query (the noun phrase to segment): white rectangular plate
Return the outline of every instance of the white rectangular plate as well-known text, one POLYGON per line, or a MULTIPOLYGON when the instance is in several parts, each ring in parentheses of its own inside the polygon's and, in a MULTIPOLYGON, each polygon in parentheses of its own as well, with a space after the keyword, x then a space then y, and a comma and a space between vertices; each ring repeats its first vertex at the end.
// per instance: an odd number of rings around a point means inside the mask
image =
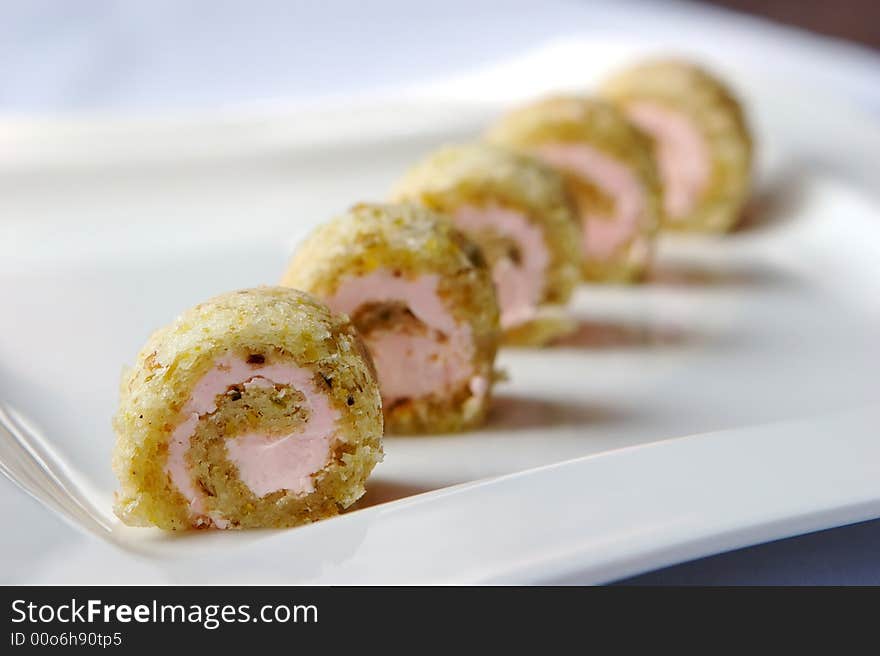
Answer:
MULTIPOLYGON (((115 541, 103 541, 56 521, 4 481, 0 521, 20 532, 0 546, 4 582, 241 583, 599 582, 742 545, 880 515, 880 450, 876 404, 880 315, 880 205, 874 194, 880 163, 880 127, 846 106, 756 73, 715 63, 745 98, 759 143, 760 163, 755 201, 743 229, 728 237, 664 239, 651 283, 634 287, 582 287, 572 307, 583 327, 567 345, 543 350, 505 350, 499 358, 511 381, 499 385, 490 423, 481 431, 451 436, 386 439, 386 461, 378 467, 356 512, 294 530, 178 535, 119 528, 115 541)), ((110 123, 6 123, 0 131, 0 396, 27 417, 72 465, 103 507, 108 507, 115 483, 109 465, 118 378, 150 332, 200 300, 231 289, 276 282, 297 239, 313 226, 357 201, 383 199, 395 177, 436 145, 475 137, 510 103, 553 88, 585 85, 632 52, 602 44, 574 44, 533 54, 506 66, 393 99, 239 117, 110 123)))

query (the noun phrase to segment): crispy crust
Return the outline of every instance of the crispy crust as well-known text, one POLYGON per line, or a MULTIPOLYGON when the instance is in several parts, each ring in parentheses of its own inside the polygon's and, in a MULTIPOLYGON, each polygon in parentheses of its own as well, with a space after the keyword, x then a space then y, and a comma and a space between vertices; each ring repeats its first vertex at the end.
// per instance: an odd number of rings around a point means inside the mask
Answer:
POLYGON ((689 62, 672 59, 649 61, 618 73, 605 81, 601 88, 601 93, 624 110, 633 102, 650 102, 667 109, 684 114, 703 134, 712 156, 712 170, 709 182, 696 208, 687 216, 670 220, 668 216, 662 225, 666 229, 694 231, 725 232, 733 228, 741 216, 742 209, 750 191, 753 150, 752 140, 743 109, 730 90, 717 78, 705 70, 689 62))
MULTIPOLYGON (((589 258, 583 260, 583 277, 588 280, 611 282, 628 282, 640 279, 649 260, 650 252, 661 217, 661 188, 659 178, 647 138, 610 104, 590 98, 578 96, 556 96, 543 99, 508 113, 487 133, 487 139, 492 142, 509 146, 528 153, 538 146, 555 143, 581 143, 597 149, 627 166, 634 173, 645 193, 646 210, 637 238, 621 249, 616 257, 607 261, 599 261, 589 258), (648 253, 642 252, 647 247, 635 245, 637 241, 647 245, 648 253)), ((600 193, 585 194, 584 181, 562 170, 571 194, 582 204, 589 203, 589 208, 604 209, 611 200, 600 193)))
MULTIPOLYGON (((562 176, 533 158, 502 147, 489 144, 474 143, 442 148, 411 169, 397 184, 392 194, 393 200, 418 202, 435 211, 450 213, 463 206, 502 206, 519 212, 542 232, 550 257, 540 301, 540 305, 563 305, 568 302, 580 278, 579 224, 562 176)), ((532 343, 524 337, 531 335, 542 343, 548 338, 546 330, 530 331, 527 326, 517 326, 518 343, 532 343)), ((506 342, 512 334, 508 330, 506 342)))
MULTIPOLYGON (((363 495, 365 479, 382 457, 382 422, 381 405, 372 362, 356 330, 344 316, 334 314, 309 295, 280 287, 264 287, 220 295, 187 311, 169 325, 155 332, 141 351, 133 367, 124 372, 119 409, 113 421, 117 437, 112 466, 120 482, 114 510, 125 523, 138 526, 154 525, 171 531, 193 527, 187 502, 165 473, 170 435, 181 420, 181 411, 196 383, 220 357, 229 353, 259 353, 312 370, 340 417, 332 461, 315 477, 315 491, 302 497, 276 492, 268 504, 242 495, 235 468, 226 461, 214 463, 230 472, 227 483, 214 481, 241 503, 224 503, 220 492, 206 502, 225 517, 232 527, 259 526, 293 526, 335 514, 363 495)), ((243 418, 259 424, 259 416, 243 418)), ((206 464, 195 462, 196 470, 206 464)))
MULTIPOLYGON (((474 341, 474 373, 490 381, 500 333, 497 301, 489 270, 478 247, 455 228, 448 218, 419 205, 402 203, 398 204, 361 204, 318 228, 302 243, 290 262, 280 284, 305 290, 321 298, 331 298, 344 278, 366 275, 378 269, 396 270, 406 277, 415 277, 421 274, 435 274, 439 276, 438 293, 453 317, 469 325, 474 341)), ((480 398, 463 390, 452 398, 430 398, 414 400, 385 409, 386 428, 389 432, 406 433, 449 432, 473 427, 484 420, 490 395, 480 398)))

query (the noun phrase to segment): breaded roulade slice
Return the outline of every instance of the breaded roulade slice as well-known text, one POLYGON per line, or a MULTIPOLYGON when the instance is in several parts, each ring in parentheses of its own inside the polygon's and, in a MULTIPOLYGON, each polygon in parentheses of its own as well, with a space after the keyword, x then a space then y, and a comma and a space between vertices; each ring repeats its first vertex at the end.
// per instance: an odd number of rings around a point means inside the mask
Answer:
POLYGON ((659 60, 645 63, 620 72, 605 82, 602 88, 603 95, 618 105, 635 124, 652 138, 664 188, 664 228, 699 231, 721 232, 730 230, 739 219, 750 190, 752 144, 744 113, 736 99, 721 81, 691 63, 673 60, 659 60))
POLYGON ((153 334, 122 381, 120 406, 114 422, 117 439, 112 465, 120 482, 114 510, 126 524, 137 526, 155 525, 163 529, 273 527, 293 526, 334 515, 364 494, 364 482, 382 455, 383 424, 380 397, 371 360, 352 323, 305 293, 281 287, 267 287, 224 294, 186 311, 173 323, 153 334))
POLYGON ((640 278, 649 263, 660 218, 660 184, 648 141, 616 108, 604 102, 577 96, 564 96, 544 99, 509 113, 489 131, 488 140, 513 147, 539 158, 562 173, 577 207, 582 227, 583 277, 588 280, 604 282, 625 282, 640 278))
POLYGON ((579 223, 560 175, 535 159, 498 146, 477 143, 443 148, 410 170, 398 184, 393 194, 395 199, 415 201, 450 216, 455 224, 481 247, 491 268, 501 313, 500 319, 507 343, 540 344, 571 330, 572 322, 563 309, 580 279, 579 223))
POLYGON ((493 365, 500 333, 497 304, 490 272, 478 247, 457 230, 448 218, 415 204, 361 204, 315 230, 294 255, 281 283, 314 293, 336 311, 348 314, 362 335, 375 361, 381 391, 387 431, 401 433, 449 432, 479 425, 486 413, 493 380, 493 365))

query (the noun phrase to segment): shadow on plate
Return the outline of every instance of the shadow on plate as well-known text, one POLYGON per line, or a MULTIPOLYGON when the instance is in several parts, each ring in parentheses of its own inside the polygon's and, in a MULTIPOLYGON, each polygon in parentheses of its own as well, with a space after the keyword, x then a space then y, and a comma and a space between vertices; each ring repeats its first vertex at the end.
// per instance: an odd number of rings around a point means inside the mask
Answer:
POLYGON ((653 325, 629 325, 611 322, 580 320, 575 331, 553 343, 552 348, 606 349, 617 348, 647 348, 663 346, 683 346, 704 338, 683 328, 674 326, 664 327, 653 325))
MULTIPOLYGON (((777 287, 790 284, 793 279, 780 270, 763 264, 725 268, 721 265, 717 268, 698 263, 678 260, 664 261, 661 256, 648 275, 645 284, 708 288, 717 287, 777 287)), ((744 210, 741 220, 729 237, 721 236, 721 240, 732 239, 737 236, 765 231, 776 228, 796 219, 803 206, 806 196, 807 182, 803 174, 795 168, 791 167, 775 175, 773 179, 756 191, 744 210)), ((685 240, 689 235, 677 235, 685 240)))
POLYGON ((616 409, 596 404, 562 400, 539 399, 516 395, 507 395, 501 394, 494 397, 487 422, 479 431, 484 432, 505 432, 525 430, 548 429, 556 427, 576 425, 597 425, 618 422, 629 418, 628 414, 616 409))
POLYGON ((681 287, 704 288, 742 287, 746 288, 790 286, 794 282, 793 278, 778 269, 764 265, 732 268, 711 268, 698 263, 681 261, 655 263, 644 284, 651 285, 681 287))
POLYGON ((748 203, 739 222, 732 234, 741 234, 762 231, 776 227, 794 219, 800 210, 806 197, 807 183, 803 174, 796 168, 790 167, 775 175, 768 183, 757 189, 748 203))
POLYGON ((432 491, 444 486, 429 486, 410 483, 396 482, 370 478, 367 482, 365 495, 352 506, 351 510, 361 509, 432 491))
MULTIPOLYGON (((499 436, 513 432, 548 429, 565 426, 584 425, 601 425, 625 420, 631 418, 629 414, 616 409, 588 403, 560 400, 538 399, 524 396, 499 394, 494 397, 486 424, 478 429, 482 435, 495 433, 499 436)), ((357 510, 437 490, 449 485, 428 485, 412 482, 387 481, 380 478, 372 478, 367 482, 365 495, 351 507, 351 511, 357 510)), ((469 432, 446 436, 436 436, 443 439, 468 439, 469 432)), ((417 439, 430 439, 425 436, 417 439)), ((448 483, 452 485, 461 481, 448 483)))

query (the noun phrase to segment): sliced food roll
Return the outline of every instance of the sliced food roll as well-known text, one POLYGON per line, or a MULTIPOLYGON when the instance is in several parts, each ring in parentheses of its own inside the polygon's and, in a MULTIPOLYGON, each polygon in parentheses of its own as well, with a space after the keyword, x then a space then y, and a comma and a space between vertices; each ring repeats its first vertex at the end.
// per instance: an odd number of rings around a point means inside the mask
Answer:
POLYGON ((455 224, 480 246, 491 267, 501 313, 501 325, 508 343, 540 344, 571 330, 572 322, 563 309, 580 279, 579 223, 560 175, 535 159, 488 143, 445 147, 434 153, 407 173, 394 190, 395 199, 414 201, 450 216, 455 224))
POLYGON ((618 105, 635 124, 652 138, 664 186, 665 228, 697 231, 720 232, 730 230, 739 219, 750 189, 752 146, 749 130, 741 107, 727 87, 706 71, 688 62, 673 60, 658 60, 644 63, 620 72, 606 81, 602 88, 603 95, 618 105))
POLYGON ((464 429, 480 423, 486 414, 493 378, 493 365, 499 337, 498 308, 490 272, 478 247, 457 230, 448 218, 415 204, 362 204, 315 230, 294 255, 281 284, 307 290, 324 300, 334 310, 348 314, 364 338, 376 365, 388 431, 401 433, 444 432, 464 429))
POLYGON ((328 517, 353 504, 364 492, 364 482, 382 455, 383 423, 380 396, 371 359, 353 324, 309 295, 282 287, 267 287, 224 294, 190 309, 170 325, 153 334, 122 381, 120 406, 114 422, 117 439, 112 465, 120 482, 114 510, 126 524, 174 530, 192 528, 288 527, 328 517))
POLYGON ((595 281, 624 282, 640 278, 649 263, 660 218, 660 184, 648 141, 617 109, 604 102, 577 96, 565 96, 545 99, 511 112, 490 130, 487 138, 492 142, 510 146, 535 156, 563 174, 576 205, 583 230, 581 243, 584 279, 595 281))

